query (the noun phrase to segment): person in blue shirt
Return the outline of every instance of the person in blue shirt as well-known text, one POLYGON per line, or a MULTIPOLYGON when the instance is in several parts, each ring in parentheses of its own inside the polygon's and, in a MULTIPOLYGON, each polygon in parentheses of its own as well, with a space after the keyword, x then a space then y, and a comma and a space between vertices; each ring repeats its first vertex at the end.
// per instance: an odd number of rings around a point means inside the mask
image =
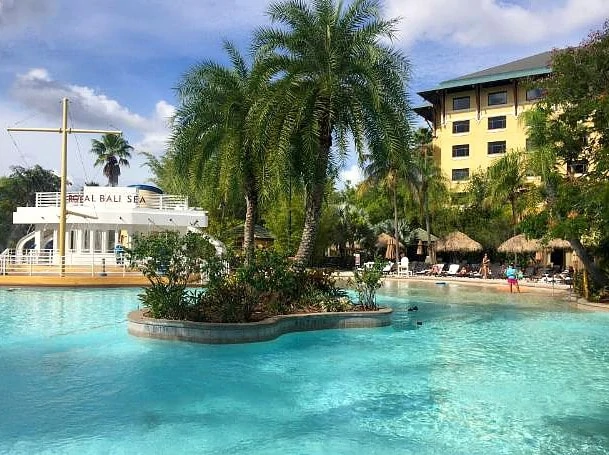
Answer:
POLYGON ((124 249, 122 245, 120 244, 116 244, 114 248, 114 252, 116 257, 116 264, 120 265, 124 264, 124 249))
POLYGON ((520 293, 520 291, 517 277, 518 273, 516 269, 515 268, 513 263, 511 263, 505 272, 506 277, 509 284, 511 294, 513 291, 513 286, 515 285, 518 293, 520 293))

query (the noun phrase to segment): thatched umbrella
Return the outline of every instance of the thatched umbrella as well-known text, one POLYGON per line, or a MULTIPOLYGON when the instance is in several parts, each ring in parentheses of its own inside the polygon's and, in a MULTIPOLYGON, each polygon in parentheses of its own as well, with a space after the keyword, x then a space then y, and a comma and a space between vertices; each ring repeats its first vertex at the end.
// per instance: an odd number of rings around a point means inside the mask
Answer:
MULTIPOLYGON (((385 233, 381 233, 377 238, 376 247, 379 249, 386 247, 385 258, 395 260, 396 252, 396 247, 397 243, 396 239, 392 236, 385 233)), ((400 248, 403 248, 403 245, 400 241, 400 248)))
POLYGON ((473 252, 482 251, 482 245, 465 234, 459 231, 455 231, 450 233, 438 241, 436 245, 436 251, 453 252, 473 252))
POLYGON ((527 239, 524 234, 519 234, 507 240, 501 244, 498 248, 498 252, 507 253, 532 253, 538 251, 543 250, 543 246, 540 240, 536 239, 527 239))
MULTIPOLYGON (((381 248, 386 247, 390 245, 394 245, 395 246, 397 244, 396 239, 392 236, 388 234, 384 233, 381 233, 377 238, 376 246, 377 248, 381 248)), ((404 246, 400 241, 400 247, 404 246)))

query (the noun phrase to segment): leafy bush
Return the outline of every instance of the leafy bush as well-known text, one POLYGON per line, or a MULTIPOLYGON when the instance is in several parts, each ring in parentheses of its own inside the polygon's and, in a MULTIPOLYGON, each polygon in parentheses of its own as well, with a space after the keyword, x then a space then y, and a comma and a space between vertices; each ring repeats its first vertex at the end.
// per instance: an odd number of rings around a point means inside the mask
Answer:
POLYGON ((376 301, 376 291, 381 285, 382 271, 383 263, 377 260, 372 268, 366 268, 362 271, 355 270, 353 282, 358 295, 358 302, 361 308, 365 310, 377 310, 378 308, 376 301))
POLYGON ((189 319, 194 321, 213 322, 231 323, 252 321, 254 312, 257 306, 255 293, 252 287, 238 282, 233 278, 229 278, 215 285, 214 287, 199 295, 196 302, 191 311, 189 319))
POLYGON ((183 236, 173 231, 164 231, 135 236, 133 240, 133 247, 126 250, 127 257, 132 267, 138 267, 150 282, 150 287, 144 289, 139 298, 152 317, 170 319, 185 319, 188 315, 193 302, 186 294, 186 288, 189 283, 199 278, 204 263, 210 258, 215 257, 215 249, 211 243, 201 235, 189 233, 183 236))
POLYGON ((353 305, 346 292, 338 288, 330 270, 305 270, 293 267, 286 257, 272 251, 265 250, 256 252, 249 262, 236 268, 233 273, 228 273, 227 264, 231 263, 231 257, 217 257, 212 245, 202 237, 195 234, 180 235, 172 232, 160 232, 137 237, 134 241, 134 247, 128 251, 128 258, 132 264, 138 264, 151 283, 139 296, 152 317, 212 322, 247 322, 281 314, 304 312, 349 311, 353 305), (192 280, 205 276, 208 286, 203 291, 189 291, 187 287, 192 280))
POLYGON ((149 311, 149 315, 154 318, 175 319, 186 319, 188 312, 189 302, 184 296, 185 286, 165 283, 152 282, 150 286, 144 289, 142 293, 138 296, 142 303, 149 311))

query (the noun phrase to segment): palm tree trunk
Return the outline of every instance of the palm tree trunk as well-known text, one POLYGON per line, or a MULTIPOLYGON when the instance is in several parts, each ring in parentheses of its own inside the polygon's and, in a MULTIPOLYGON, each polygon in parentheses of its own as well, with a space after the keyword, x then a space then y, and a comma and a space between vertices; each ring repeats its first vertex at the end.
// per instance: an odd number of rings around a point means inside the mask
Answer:
POLYGON ((396 270, 398 269, 400 258, 400 242, 398 224, 398 218, 397 195, 397 191, 395 181, 392 187, 392 198, 394 213, 394 237, 396 241, 395 258, 396 270))
POLYGON ((254 236, 255 232, 255 225, 258 202, 258 196, 255 188, 248 188, 245 195, 246 203, 246 213, 244 227, 244 232, 243 251, 245 258, 245 264, 249 263, 253 257, 255 246, 254 236))
POLYGON ((424 196, 424 209, 425 217, 426 231, 428 238, 428 254, 431 262, 433 265, 436 261, 435 252, 433 244, 431 240, 430 220, 429 211, 429 206, 428 197, 425 191, 424 196))
POLYGON ((295 264, 300 267, 304 267, 310 264, 313 255, 319 227, 319 223, 321 212, 327 177, 327 171, 331 142, 331 136, 329 132, 326 134, 321 134, 317 160, 315 164, 313 180, 307 185, 306 192, 304 223, 301 240, 295 258, 295 264))
POLYGON ((586 250, 579 239, 575 238, 576 239, 569 239, 569 243, 581 261, 586 271, 587 271, 594 283, 600 286, 605 286, 609 285, 609 278, 596 264, 586 250))

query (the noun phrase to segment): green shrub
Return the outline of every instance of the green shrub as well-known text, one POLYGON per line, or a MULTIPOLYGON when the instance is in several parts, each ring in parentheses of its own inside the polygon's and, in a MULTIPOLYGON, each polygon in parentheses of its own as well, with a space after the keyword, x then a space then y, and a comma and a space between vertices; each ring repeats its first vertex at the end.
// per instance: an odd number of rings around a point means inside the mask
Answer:
MULTIPOLYGON (((209 322, 248 322, 266 317, 299 312, 351 311, 353 305, 345 290, 338 288, 330 270, 305 270, 293 267, 286 257, 269 250, 257 251, 248 263, 237 267, 230 274, 227 267, 233 258, 216 256, 214 248, 202 237, 192 233, 182 236, 173 232, 158 232, 134 238, 134 247, 128 251, 128 259, 139 266, 152 285, 145 288, 139 297, 151 316, 156 318, 181 319, 209 322), (187 287, 194 277, 205 276, 207 283, 206 289, 202 291, 189 291, 187 287)), ((366 309, 371 309, 371 305, 361 305, 366 309)))
POLYGON ((184 297, 185 286, 181 285, 172 285, 164 283, 153 282, 149 287, 143 289, 143 292, 138 296, 143 305, 149 310, 149 315, 154 318, 175 319, 186 319, 189 311, 188 309, 189 303, 184 297))
POLYGON ((253 320, 254 313, 258 305, 255 292, 252 287, 244 283, 240 283, 234 279, 230 278, 214 285, 213 291, 209 289, 205 292, 199 295, 197 301, 190 314, 190 319, 195 321, 228 323, 245 322, 249 322, 253 320))
POLYGON ((126 250, 128 260, 133 267, 138 267, 150 282, 150 287, 144 289, 139 297, 143 305, 149 310, 149 314, 155 318, 178 319, 187 319, 194 299, 188 297, 186 287, 194 279, 198 279, 204 263, 215 256, 215 249, 208 240, 199 234, 189 233, 182 235, 173 231, 164 231, 135 236, 132 243, 133 247, 126 250))
POLYGON ((376 291, 381 285, 382 271, 383 263, 377 260, 372 268, 367 268, 362 271, 355 270, 353 280, 355 289, 358 294, 358 302, 361 308, 365 310, 377 310, 378 308, 376 301, 376 291))

